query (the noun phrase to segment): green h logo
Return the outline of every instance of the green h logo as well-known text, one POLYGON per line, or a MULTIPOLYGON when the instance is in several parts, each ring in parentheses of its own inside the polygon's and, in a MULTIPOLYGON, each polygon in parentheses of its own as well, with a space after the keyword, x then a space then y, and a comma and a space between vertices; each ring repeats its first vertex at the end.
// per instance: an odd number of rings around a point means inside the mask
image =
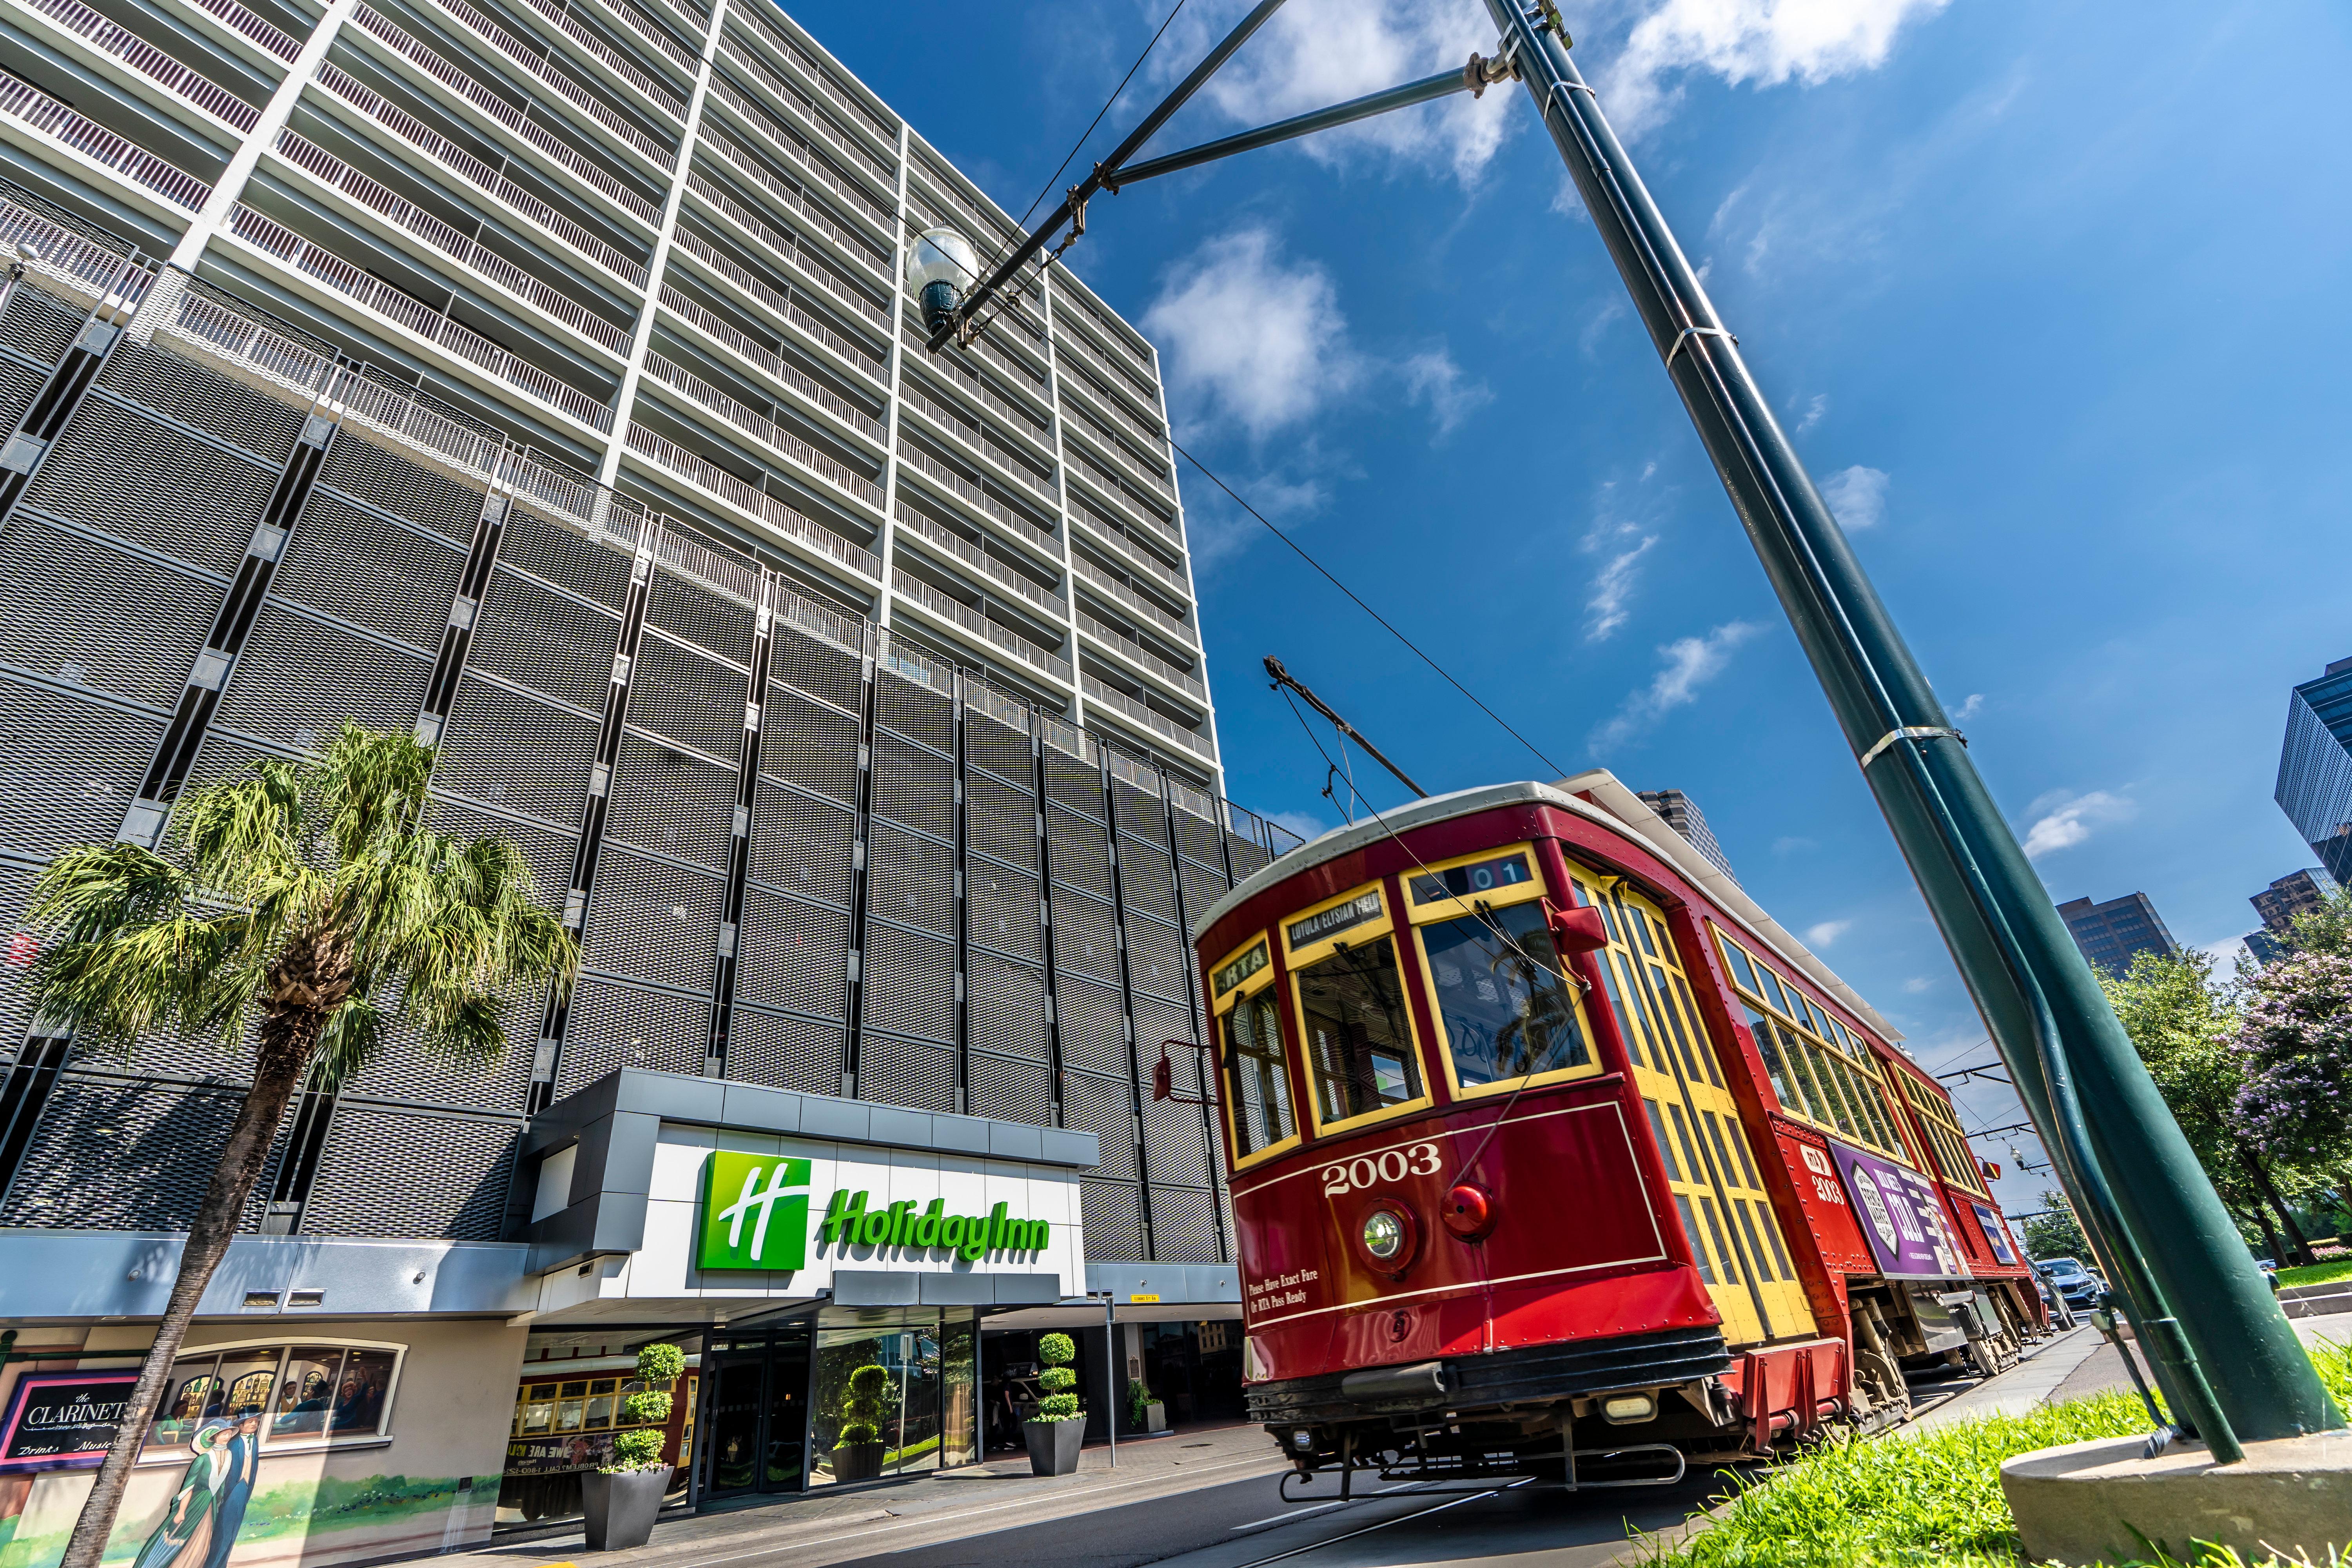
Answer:
POLYGON ((706 1165, 698 1265, 700 1269, 791 1270, 806 1266, 811 1162, 719 1150, 706 1165))

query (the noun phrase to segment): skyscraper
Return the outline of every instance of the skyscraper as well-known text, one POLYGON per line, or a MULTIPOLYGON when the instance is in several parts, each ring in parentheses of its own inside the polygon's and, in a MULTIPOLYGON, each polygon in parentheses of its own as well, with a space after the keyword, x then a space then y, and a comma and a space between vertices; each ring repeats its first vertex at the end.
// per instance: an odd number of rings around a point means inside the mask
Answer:
POLYGON ((2290 951, 2295 918, 2320 910, 2337 890, 2337 884, 2326 869, 2312 867, 2276 879, 2263 892, 2250 896, 2250 901, 2263 923, 2261 929, 2247 934, 2243 940, 2257 964, 2269 964, 2290 951))
POLYGON ((2137 953, 2176 954, 2180 951, 2145 893, 2134 892, 2097 904, 2085 896, 2056 905, 2079 949, 2094 967, 2120 977, 2137 953))
POLYGON ((1694 847, 1708 862, 1737 884, 1738 879, 1698 806, 1687 795, 1676 788, 1638 792, 1638 798, 1694 847))
POLYGON ((2328 663, 2322 676, 2293 688, 2273 798, 2337 883, 2352 883, 2352 658, 2328 663))
MULTIPOLYGON (((174 1385, 285 1390, 264 1485, 301 1448, 382 1447, 355 1469, 448 1477, 446 1543, 481 1535, 509 1435, 499 1384, 562 1323, 631 1323, 615 1346, 667 1335, 798 1391, 833 1324, 890 1321, 969 1370, 981 1312, 1097 1290, 1238 1319, 1232 1232, 1193 1043, 1203 1037, 1186 922, 1285 844, 1223 800, 1185 535, 1154 348, 1064 269, 1031 274, 974 347, 928 354, 899 259, 919 231, 953 225, 986 256, 1016 229, 913 128, 767 0, 27 0, 0 31, 0 927, 16 975, 38 946, 20 922, 41 866, 78 842, 166 846, 188 791, 316 748, 346 719, 434 742, 430 826, 513 839, 583 952, 578 983, 509 1009, 506 1051, 487 1062, 425 1062, 404 1048, 297 1095, 174 1385), (819 1181, 897 1215, 953 1204, 964 1254, 898 1247, 751 1270, 691 1247, 717 1150, 769 1163, 765 1201, 801 1218, 819 1181), (1149 1093, 1165 1050, 1176 1097, 1149 1093)), ((250 1054, 161 1035, 115 1060, 61 1036, 0 983, 0 1312, 41 1345, 107 1320, 106 1354, 139 1353, 175 1255, 251 1072, 250 1054)), ((722 1442, 793 1459, 698 1474, 696 1495, 824 1480, 799 1433, 762 1425, 722 1442)), ((611 1436, 613 1367, 554 1428, 611 1436)), ((920 1464, 972 1457, 969 1386, 963 1427, 920 1464)), ((598 1461, 576 1445, 546 1458, 558 1477, 598 1461)), ((187 1449, 167 1420, 150 1456, 187 1449)))

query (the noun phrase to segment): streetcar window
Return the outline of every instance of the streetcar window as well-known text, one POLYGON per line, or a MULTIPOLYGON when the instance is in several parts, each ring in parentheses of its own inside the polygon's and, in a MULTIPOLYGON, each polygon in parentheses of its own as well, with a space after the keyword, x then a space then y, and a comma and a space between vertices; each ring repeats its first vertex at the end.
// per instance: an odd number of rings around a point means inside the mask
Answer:
POLYGON ((1706 1180, 1706 1165, 1704 1154, 1693 1138, 1681 1103, 1669 1100, 1666 1107, 1683 1147, 1685 1160, 1690 1169, 1690 1180, 1696 1184, 1706 1180))
POLYGON ((1382 936, 1354 949, 1345 945, 1298 972, 1298 993, 1319 1121, 1328 1125, 1422 1099, 1423 1091, 1392 938, 1382 936))
POLYGON ((1639 908, 1628 905, 1625 910, 1630 921, 1639 937, 1641 946, 1644 952, 1654 959, 1658 954, 1658 949, 1653 942, 1649 921, 1639 908))
POLYGON ((1631 1021, 1619 987, 1613 954, 1604 954, 1599 966, 1609 1002, 1629 1057, 1636 1067, 1648 1067, 1639 1037, 1631 1021))
POLYGON ((1777 974, 1769 968, 1759 965, 1757 971, 1763 986, 1763 994, 1780 1012, 1791 1016, 1802 1016, 1781 988, 1777 974))
POLYGON ((1674 1200, 1681 1217, 1696 1265, 1703 1281, 1711 1285, 1717 1282, 1717 1274, 1709 1255, 1704 1236, 1699 1227, 1691 1199, 1685 1194, 1675 1194, 1674 1200))
POLYGON ((1886 1134, 1878 1128, 1871 1114, 1871 1106, 1859 1080, 1859 1076, 1842 1058, 1832 1056, 1830 1061, 1852 1105, 1861 1134, 1867 1140, 1883 1144, 1886 1142, 1886 1134))
POLYGON ((1645 1099, 1643 1102, 1670 1181, 1679 1182, 1685 1180, 1668 1136, 1659 1107, 1655 1100, 1645 1099))
POLYGON ((1769 1207, 1760 1201, 1758 1205, 1762 1217, 1761 1226, 1782 1279, 1793 1281, 1795 1278, 1788 1255, 1785 1251, 1778 1226, 1774 1224, 1769 1207))
POLYGON ((1748 1018, 1751 1037, 1763 1061, 1777 1095, 1783 1107, 1802 1113, 1804 1106, 1796 1092, 1769 1020, 1759 1008, 1743 1001, 1742 1005, 1748 1018))
POLYGON ((1589 889, 1583 889, 1589 901, 1599 909, 1612 942, 1622 944, 1627 941, 1622 933, 1613 906, 1606 898, 1594 894, 1589 889))
POLYGON ((1784 1024, 1775 1019, 1766 1019, 1768 1024, 1781 1050, 1791 1084, 1797 1092, 1790 1107, 1813 1121, 1825 1122, 1830 1120, 1826 1103, 1809 1069, 1804 1041, 1784 1024))
POLYGON ((1810 1041, 1803 1041, 1807 1056, 1812 1064, 1814 1079, 1838 1126, 1849 1137, 1861 1137, 1853 1114, 1849 1109, 1834 1070, 1835 1058, 1810 1041))
POLYGON ((1738 1155, 1738 1167, 1745 1179, 1745 1184, 1752 1190, 1762 1190, 1736 1123, 1727 1140, 1714 1112, 1705 1112, 1711 1137, 1716 1140, 1727 1181, 1734 1168, 1732 1151, 1736 1150, 1738 1155))
POLYGON ((1673 976, 1675 988, 1693 1031, 1702 1044, 1702 1061, 1710 1082, 1717 1088, 1724 1087, 1716 1065, 1712 1049, 1706 1047, 1706 1036, 1699 1010, 1690 989, 1683 975, 1677 973, 1673 976))
POLYGON ((1715 1203, 1711 1198, 1702 1195, 1697 1202, 1704 1213, 1720 1258, 1726 1283, 1736 1284, 1740 1282, 1733 1261, 1735 1255, 1734 1247, 1727 1244, 1726 1237, 1715 1203))
POLYGON ((1662 1016, 1666 1022, 1655 1031, 1662 1044, 1670 1039, 1677 1048, 1688 1077, 1696 1081, 1702 1075, 1681 1019, 1675 1006, 1664 971, 1654 964, 1649 966, 1648 973, 1657 1016, 1662 1016))
POLYGON ((1297 1131, 1277 1018, 1277 992, 1270 986, 1238 1001, 1222 1018, 1229 1080, 1235 1162, 1293 1138, 1297 1131))
POLYGON ((1624 957, 1626 992, 1649 1042, 1660 1070, 1671 1070, 1670 1043, 1650 1005, 1640 974, 1640 960, 1624 957))
MULTIPOLYGON (((1752 1269, 1767 1281, 1774 1278, 1770 1264, 1758 1236, 1756 1224, 1747 1200, 1735 1201, 1734 1206, 1739 1225, 1744 1232, 1752 1269)), ((1770 1228, 1769 1215, 1764 1228, 1769 1232, 1770 1228)))
POLYGON ((1740 985, 1750 993, 1761 995, 1762 992, 1747 955, 1738 946, 1727 939, 1722 939, 1719 943, 1736 980, 1740 985))
POLYGON ((1540 902, 1522 902, 1474 918, 1433 923, 1421 929, 1439 1019, 1458 1085, 1465 1089, 1583 1066, 1591 1058, 1578 1018, 1574 991, 1564 982, 1540 902))

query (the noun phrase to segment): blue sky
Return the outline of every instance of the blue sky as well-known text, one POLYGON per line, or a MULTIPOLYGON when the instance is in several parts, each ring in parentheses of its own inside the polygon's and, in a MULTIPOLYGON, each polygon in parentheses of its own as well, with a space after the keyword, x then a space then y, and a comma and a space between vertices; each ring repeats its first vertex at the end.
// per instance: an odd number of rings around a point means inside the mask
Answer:
MULTIPOLYGON (((2270 800, 2288 687, 2352 650, 2345 595, 2347 268, 2352 189, 2352 23, 2321 3, 1990 5, 1923 0, 1562 0, 1579 60, 1938 689, 2056 899, 2146 890, 2184 944, 2221 944, 2255 924, 2246 896, 2312 858, 2270 800)), ((1638 787, 1678 786, 1697 798, 1748 889, 1878 1005, 1932 1067, 1990 1059, 1979 1024, 1751 553, 1524 93, 1514 86, 1100 198, 1071 263, 1164 350, 1178 437, 1570 771, 1599 763, 1638 787)), ((1330 824, 1321 760, 1257 668, 1274 652, 1433 790, 1543 774, 1543 767, 1188 468, 1183 473, 1230 794, 1259 810, 1330 824)), ((1027 205, 1168 10, 1169 0, 971 7, 916 1, 893 6, 806 5, 793 13, 1012 211, 1027 205)), ((1296 0, 1153 145, 1162 151, 1457 64, 1494 42, 1475 0, 1296 0)), ((1097 157, 1244 5, 1192 0, 1084 157, 1097 157)), ((1356 781, 1382 805, 1402 793, 1363 764, 1356 781)), ((1982 1089, 1974 1125, 2013 1119, 1982 1089)), ((2003 1182, 2013 1209, 2044 1182, 2003 1182)))

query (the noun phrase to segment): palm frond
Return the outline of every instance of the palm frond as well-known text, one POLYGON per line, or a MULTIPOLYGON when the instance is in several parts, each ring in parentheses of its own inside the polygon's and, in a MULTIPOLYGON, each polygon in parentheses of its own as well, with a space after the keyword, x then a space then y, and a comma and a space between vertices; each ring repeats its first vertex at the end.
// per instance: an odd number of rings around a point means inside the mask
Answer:
POLYGON ((341 864, 348 865, 378 854, 420 819, 435 752, 406 733, 371 731, 347 721, 331 741, 310 777, 317 824, 341 864))
POLYGON ((316 1063, 331 1082, 341 1082, 356 1075, 376 1054, 383 1045, 387 1016, 373 996, 355 991, 327 1017, 317 1049, 316 1063))
POLYGON ((235 902, 246 902, 246 887, 255 880, 282 877, 299 863, 305 812, 301 774, 295 765, 273 758, 254 763, 250 775, 200 789, 183 797, 174 811, 174 825, 186 847, 190 871, 199 884, 235 902))
POLYGON ((180 868, 138 845, 113 843, 73 847, 59 854, 40 875, 28 915, 32 928, 68 942, 89 941, 110 931, 184 912, 192 892, 191 878, 180 868))
POLYGON ((43 1015, 95 1047, 126 1053, 142 1035, 161 1028, 219 1037, 225 1045, 234 1045, 245 1005, 257 986, 263 955, 247 940, 249 924, 240 912, 205 917, 185 913, 130 923, 102 933, 54 943, 36 958, 30 980, 43 1015))

